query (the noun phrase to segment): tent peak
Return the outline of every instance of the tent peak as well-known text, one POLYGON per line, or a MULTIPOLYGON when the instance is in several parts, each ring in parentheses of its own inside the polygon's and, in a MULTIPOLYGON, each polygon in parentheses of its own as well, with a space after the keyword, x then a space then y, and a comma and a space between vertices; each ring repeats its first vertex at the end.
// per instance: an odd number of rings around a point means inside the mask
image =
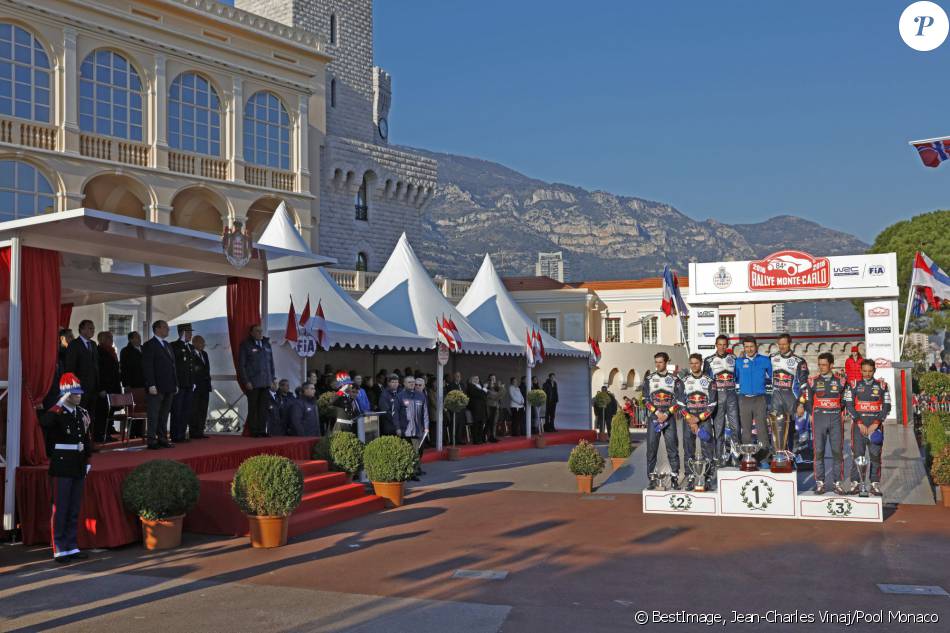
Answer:
POLYGON ((281 201, 274 212, 258 242, 263 245, 277 247, 287 250, 310 253, 311 249, 297 229, 286 207, 285 202, 281 201))

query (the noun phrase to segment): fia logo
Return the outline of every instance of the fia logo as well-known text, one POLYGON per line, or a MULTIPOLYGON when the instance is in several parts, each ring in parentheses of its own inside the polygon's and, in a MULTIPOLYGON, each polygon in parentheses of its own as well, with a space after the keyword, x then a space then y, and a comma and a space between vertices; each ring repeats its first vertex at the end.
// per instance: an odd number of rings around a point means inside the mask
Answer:
POLYGON ((884 275, 885 271, 885 267, 882 265, 868 265, 867 272, 869 276, 880 276, 884 275))

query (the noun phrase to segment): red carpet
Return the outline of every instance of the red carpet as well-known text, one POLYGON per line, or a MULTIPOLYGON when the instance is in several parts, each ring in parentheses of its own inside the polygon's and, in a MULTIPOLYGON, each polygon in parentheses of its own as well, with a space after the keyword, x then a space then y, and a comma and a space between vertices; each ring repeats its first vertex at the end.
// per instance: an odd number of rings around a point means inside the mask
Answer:
MULTIPOLYGON (((326 461, 297 461, 304 475, 304 494, 300 505, 291 516, 288 532, 291 537, 383 509, 384 501, 374 495, 367 495, 363 485, 352 481, 345 473, 329 472, 326 461)), ((200 475, 201 495, 199 505, 185 517, 184 530, 191 532, 232 536, 242 536, 248 534, 248 520, 230 497, 230 484, 236 469, 222 471, 200 475)))
MULTIPOLYGON (((535 439, 522 437, 503 437, 496 443, 490 443, 470 445, 459 445, 461 459, 494 453, 533 449, 535 445, 535 439)), ((596 438, 596 432, 587 430, 567 430, 543 434, 548 446, 567 444, 577 444, 582 438, 593 442, 596 438)), ((423 454, 422 462, 427 463, 448 459, 448 452, 445 448, 442 452, 432 450, 423 454)))
MULTIPOLYGON (((259 454, 277 454, 296 460, 309 460, 314 438, 295 438, 281 437, 253 439, 227 435, 216 435, 207 440, 178 444, 175 448, 156 451, 140 449, 105 452, 93 455, 91 472, 87 477, 79 524, 79 544, 81 548, 116 547, 141 540, 141 531, 138 519, 125 511, 121 501, 121 484, 127 474, 139 464, 156 459, 170 459, 187 464, 199 475, 236 468, 248 457, 259 454)), ((50 543, 50 493, 47 467, 20 467, 17 472, 17 510, 22 529, 23 542, 27 545, 50 543)))

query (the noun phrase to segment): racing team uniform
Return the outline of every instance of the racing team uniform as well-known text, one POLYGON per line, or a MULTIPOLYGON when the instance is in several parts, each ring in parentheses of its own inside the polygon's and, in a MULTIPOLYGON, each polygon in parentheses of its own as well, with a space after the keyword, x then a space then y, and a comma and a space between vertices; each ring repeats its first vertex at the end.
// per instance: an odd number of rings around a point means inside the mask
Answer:
POLYGON ((714 382, 714 388, 717 393, 717 405, 713 413, 713 425, 715 432, 715 453, 719 459, 720 465, 724 465, 730 461, 731 455, 730 439, 739 442, 738 431, 738 401, 736 393, 736 380, 735 373, 736 357, 730 353, 722 355, 715 353, 704 359, 704 371, 714 382))
MULTIPOLYGON (((866 450, 870 455, 870 471, 869 476, 874 493, 878 495, 881 472, 881 460, 884 437, 884 420, 889 415, 891 404, 888 388, 884 380, 877 379, 866 380, 862 379, 849 386, 844 395, 845 405, 853 421, 851 433, 852 457, 865 455, 866 450), (868 427, 876 422, 880 423, 876 430, 867 436, 861 433, 858 424, 868 427)), ((856 484, 861 481, 857 467, 852 460, 851 479, 856 484)))
POLYGON ((682 429, 684 445, 684 455, 687 479, 685 489, 692 490, 695 478, 689 468, 690 459, 695 458, 697 437, 700 441, 702 457, 710 462, 711 466, 715 464, 715 433, 712 417, 717 405, 717 391, 713 380, 705 374, 693 375, 690 371, 681 380, 681 389, 678 400, 681 409, 697 417, 699 421, 697 433, 693 432, 684 415, 682 419, 682 429))
POLYGON ((662 435, 666 445, 666 451, 672 474, 672 488, 678 488, 677 481, 680 466, 675 416, 679 406, 677 399, 682 390, 682 381, 671 372, 667 371, 662 373, 654 371, 647 374, 642 385, 643 401, 647 410, 647 471, 650 481, 650 489, 654 489, 656 482, 656 466, 660 437, 662 435), (666 413, 670 416, 662 424, 657 417, 660 412, 666 413))
POLYGON ((845 406, 844 399, 847 382, 840 376, 834 373, 826 375, 815 375, 808 380, 804 402, 805 407, 811 416, 814 447, 814 472, 816 483, 816 492, 823 493, 826 474, 824 457, 826 442, 830 443, 833 463, 832 475, 835 481, 835 490, 840 494, 845 493, 840 484, 844 477, 843 458, 843 425, 842 412, 845 406))
POLYGON ((792 353, 785 355, 777 353, 770 356, 772 371, 772 387, 770 411, 774 414, 783 416, 782 426, 778 430, 778 436, 786 436, 786 445, 782 447, 772 447, 773 451, 791 449, 793 437, 789 426, 795 418, 797 408, 801 402, 804 387, 807 383, 809 375, 807 363, 805 359, 792 353))

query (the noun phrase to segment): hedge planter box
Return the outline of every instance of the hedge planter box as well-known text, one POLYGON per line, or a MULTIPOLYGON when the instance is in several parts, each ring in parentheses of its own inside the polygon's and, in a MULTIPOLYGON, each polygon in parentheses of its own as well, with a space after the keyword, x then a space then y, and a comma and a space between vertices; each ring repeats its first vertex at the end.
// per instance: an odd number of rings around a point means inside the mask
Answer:
POLYGON ((182 528, 184 515, 180 515, 163 519, 152 520, 140 518, 142 529, 143 543, 146 550, 159 550, 172 549, 180 546, 182 538, 182 528))
POLYGON ((403 505, 405 486, 404 482, 376 482, 372 482, 375 494, 387 501, 387 505, 391 507, 399 507, 403 505))
POLYGON ((578 491, 579 493, 590 494, 592 493, 593 483, 593 475, 577 475, 576 478, 577 479, 578 491))
POLYGON ((288 536, 289 517, 275 516, 258 516, 248 515, 250 541, 253 548, 273 548, 286 545, 288 536))

